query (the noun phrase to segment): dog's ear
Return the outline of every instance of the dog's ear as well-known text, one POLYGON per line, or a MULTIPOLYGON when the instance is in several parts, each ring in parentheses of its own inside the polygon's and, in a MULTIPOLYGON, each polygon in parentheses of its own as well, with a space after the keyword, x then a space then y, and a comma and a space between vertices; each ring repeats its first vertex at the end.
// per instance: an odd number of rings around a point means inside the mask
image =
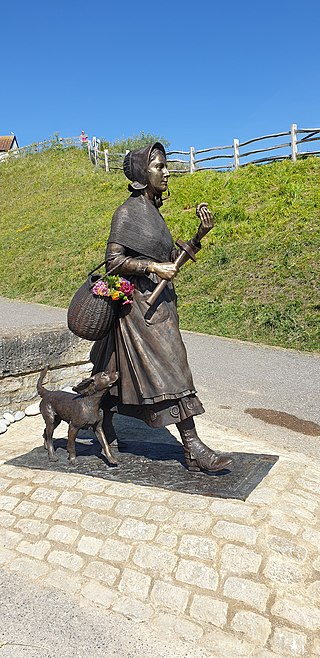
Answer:
POLYGON ((86 395, 90 394, 91 390, 94 385, 94 380, 92 377, 81 381, 80 383, 73 387, 73 390, 78 393, 86 395))

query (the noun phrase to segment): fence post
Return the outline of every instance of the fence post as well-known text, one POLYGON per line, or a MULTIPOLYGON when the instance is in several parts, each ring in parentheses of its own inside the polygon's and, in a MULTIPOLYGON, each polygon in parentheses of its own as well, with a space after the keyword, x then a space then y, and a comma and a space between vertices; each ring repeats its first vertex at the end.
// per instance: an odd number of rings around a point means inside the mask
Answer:
POLYGON ((87 147, 89 160, 91 160, 91 140, 88 139, 87 143, 87 147))
POLYGON ((294 163, 297 159, 297 124, 291 124, 291 158, 294 163))
POLYGON ((108 149, 106 149, 104 150, 105 166, 105 170, 108 174, 109 172, 109 168, 108 153, 108 149))
POLYGON ((239 145, 239 141, 238 139, 234 139, 233 141, 234 155, 234 169, 238 169, 240 165, 240 160, 239 145))
POLYGON ((191 146, 190 149, 190 174, 193 174, 195 171, 195 150, 193 146, 191 146))

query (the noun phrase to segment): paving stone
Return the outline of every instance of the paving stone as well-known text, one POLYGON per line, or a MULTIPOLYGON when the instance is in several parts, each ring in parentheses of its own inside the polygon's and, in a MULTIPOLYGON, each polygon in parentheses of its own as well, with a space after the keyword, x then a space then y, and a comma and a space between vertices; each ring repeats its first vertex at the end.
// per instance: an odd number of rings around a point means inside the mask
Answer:
POLYGON ((70 473, 66 474, 59 474, 54 476, 50 483, 50 486, 56 487, 60 487, 64 489, 68 489, 68 490, 76 486, 80 480, 79 477, 74 476, 70 473))
POLYGON ((307 541, 313 545, 317 548, 319 547, 320 541, 320 531, 318 530, 312 529, 308 529, 303 532, 302 536, 305 541, 307 541))
POLYGON ((285 537, 274 535, 270 535, 267 540, 268 545, 270 549, 282 555, 298 561, 300 562, 305 560, 307 556, 307 552, 305 548, 297 543, 293 542, 292 540, 285 537))
POLYGON ((70 521, 76 523, 80 518, 82 513, 81 509, 68 506, 60 505, 51 518, 55 520, 66 521, 70 521))
POLYGON ((297 484, 303 489, 304 489, 313 494, 315 494, 320 495, 320 483, 312 480, 304 479, 301 478, 297 480, 297 484))
POLYGON ((164 532, 160 532, 155 538, 155 542, 168 547, 169 548, 174 548, 176 545, 178 541, 178 536, 171 533, 164 532))
POLYGON ((53 507, 43 504, 39 504, 36 509, 34 513, 34 516, 38 518, 45 520, 53 513, 54 509, 53 507))
POLYGON ((105 483, 104 483, 93 478, 84 476, 75 485, 76 489, 80 489, 82 491, 90 492, 95 493, 99 493, 104 492, 106 487, 105 483))
POLYGON ((33 476, 33 472, 26 468, 13 467, 10 471, 10 477, 13 479, 20 479, 27 480, 32 478, 33 476))
POLYGON ((106 608, 110 608, 116 598, 116 593, 105 586, 101 584, 97 581, 90 580, 82 586, 81 591, 81 595, 93 603, 98 604, 106 608))
POLYGON ((63 491, 57 501, 66 505, 74 505, 78 503, 79 501, 83 496, 84 495, 80 492, 72 490, 73 491, 65 490, 67 491, 63 491))
POLYGON ((208 530, 212 524, 212 516, 208 514, 202 514, 195 512, 184 511, 180 511, 175 514, 170 524, 173 527, 177 529, 178 528, 190 531, 195 531, 199 532, 208 530))
POLYGON ((303 507, 299 507, 295 504, 283 501, 281 504, 281 509, 283 513, 288 515, 292 517, 296 520, 298 519, 300 521, 302 520, 311 524, 316 523, 316 519, 315 515, 303 507))
POLYGON ((320 572, 320 558, 316 558, 316 561, 315 559, 312 565, 315 570, 320 572))
POLYGON ((271 651, 264 649, 258 649, 260 650, 256 650, 252 655, 252 658, 284 658, 283 655, 277 654, 272 651, 271 651))
POLYGON ((271 525, 281 530, 288 532, 293 535, 297 534, 299 530, 299 525, 288 517, 285 516, 279 512, 275 513, 270 520, 270 525, 271 525))
POLYGON ((81 526, 85 529, 91 532, 105 535, 109 535, 113 533, 117 528, 120 525, 121 521, 114 517, 93 512, 92 512, 87 515, 81 520, 81 526))
POLYGON ((11 548, 16 546, 17 544, 22 538, 23 537, 21 533, 10 530, 5 529, 1 531, 0 542, 0 546, 4 548, 11 548))
POLYGON ((12 571, 17 572, 24 576, 30 577, 32 579, 42 578, 49 572, 49 567, 42 562, 38 560, 27 557, 18 557, 10 563, 9 568, 12 571))
POLYGON ((133 596, 138 599, 145 600, 148 596, 149 591, 151 583, 151 579, 150 576, 129 568, 124 568, 121 580, 119 584, 119 590, 124 594, 129 596, 133 596))
POLYGON ((47 576, 44 581, 44 585, 56 588, 65 592, 65 593, 73 595, 80 591, 83 579, 80 575, 73 573, 71 574, 65 570, 54 567, 47 576))
POLYGON ((205 564, 189 560, 182 559, 179 563, 175 576, 177 580, 187 583, 191 585, 195 585, 204 589, 209 589, 214 591, 217 589, 218 581, 218 572, 205 564))
POLYGON ((178 558, 173 554, 163 549, 150 545, 141 544, 136 550, 133 557, 133 562, 138 566, 150 570, 154 573, 172 573, 178 558))
POLYGON ((279 652, 282 657, 282 655, 297 656, 305 656, 306 645, 307 639, 306 635, 302 634, 296 632, 291 629, 284 627, 275 629, 273 637, 271 641, 271 645, 274 650, 279 652))
POLYGON ((195 594, 190 609, 190 615, 195 618, 203 622, 207 622, 219 627, 225 626, 227 620, 228 604, 225 602, 210 596, 206 596, 195 594))
POLYGON ((117 505, 115 509, 115 513, 124 516, 138 517, 142 517, 146 514, 151 504, 144 501, 130 500, 121 500, 117 505))
POLYGON ((150 487, 143 487, 135 486, 134 493, 133 491, 134 498, 150 501, 148 502, 157 502, 155 501, 161 502, 167 499, 170 493, 162 489, 160 490, 154 489, 150 487))
POLYGON ((0 507, 1 511, 11 511, 17 506, 20 501, 20 499, 16 497, 12 496, 4 495, 5 494, 1 495, 0 496, 0 507))
POLYGON ((15 527, 20 529, 23 533, 30 534, 37 536, 45 534, 49 526, 45 523, 39 520, 31 519, 20 519, 17 523, 15 527))
POLYGON ((147 523, 140 521, 135 520, 137 519, 127 518, 122 524, 118 531, 119 536, 131 539, 142 540, 152 540, 157 532, 157 527, 155 524, 147 523))
POLYGON ((67 527, 63 525, 58 524, 51 527, 48 533, 47 538, 54 541, 59 542, 66 544, 70 544, 74 543, 77 538, 79 534, 79 531, 75 529, 67 527))
POLYGON ((181 493, 177 493, 169 497, 168 506, 175 507, 190 510, 202 510, 208 508, 209 504, 209 500, 207 497, 190 494, 181 493))
POLYGON ((130 619, 143 622, 148 620, 152 618, 154 614, 154 609, 149 605, 143 602, 138 600, 131 597, 119 596, 113 606, 113 610, 121 614, 130 619))
POLYGON ((47 483, 54 478, 56 474, 55 472, 43 471, 38 471, 32 478, 32 482, 35 484, 43 484, 47 483))
POLYGON ((0 548, 0 565, 7 565, 11 563, 17 556, 15 552, 9 549, 4 548, 0 548))
POLYGON ((92 508, 92 509, 105 511, 110 510, 113 506, 115 502, 115 498, 110 497, 103 495, 98 495, 92 494, 84 497, 81 504, 86 507, 92 508))
POLYGON ((180 616, 166 612, 157 611, 155 616, 150 622, 153 627, 163 632, 165 632, 167 637, 168 631, 175 633, 185 640, 192 641, 194 642, 200 640, 203 635, 203 630, 200 625, 190 621, 180 616))
POLYGON ((211 511, 214 515, 224 519, 229 518, 240 520, 250 520, 250 519, 255 508, 241 501, 234 502, 232 501, 215 499, 212 503, 210 507, 211 511))
POLYGON ((15 514, 17 514, 20 516, 26 516, 28 517, 33 515, 38 506, 36 503, 33 503, 29 501, 23 501, 19 503, 19 504, 15 509, 15 514))
POLYGON ((104 562, 98 561, 91 561, 84 570, 83 574, 88 577, 94 579, 99 582, 102 581, 106 583, 111 586, 114 585, 120 574, 120 570, 116 568, 111 565, 104 562))
POLYGON ((115 539, 110 538, 105 541, 99 553, 100 557, 108 561, 115 562, 125 562, 128 560, 132 547, 131 545, 115 539))
POLYGON ((10 486, 11 482, 9 479, 1 478, 0 479, 0 491, 4 491, 6 489, 10 486))
POLYGON ((313 498, 310 493, 307 497, 303 496, 303 492, 299 492, 299 495, 288 492, 285 492, 282 497, 282 500, 287 501, 298 507, 298 508, 302 506, 302 502, 305 508, 311 512, 315 511, 319 502, 319 500, 317 496, 313 498))
POLYGON ((232 544, 226 544, 221 551, 221 572, 234 572, 238 574, 254 573, 258 573, 260 565, 262 560, 262 556, 250 549, 240 546, 232 544))
POLYGON ((262 487, 261 485, 255 489, 250 495, 249 502, 254 504, 261 503, 272 506, 275 501, 278 494, 273 488, 269 487, 262 487))
POLYGON ((220 519, 215 525, 212 530, 213 534, 231 541, 238 541, 244 543, 248 545, 255 545, 257 539, 258 533, 257 529, 253 527, 233 522, 225 521, 220 519))
POLYGON ((7 488, 6 494, 15 495, 25 494, 27 496, 32 490, 34 488, 24 483, 22 484, 18 484, 14 485, 8 489, 7 488))
MULTIPOLYGON (((313 640, 312 647, 314 653, 314 658, 319 658, 320 654, 320 638, 316 638, 313 640)), ((312 658, 313 658, 313 656, 311 657, 312 658)))
POLYGON ((296 600, 282 599, 278 599, 271 609, 271 613, 291 623, 310 631, 319 631, 320 627, 320 611, 318 608, 311 606, 307 606, 296 600))
POLYGON ((36 491, 31 495, 31 499, 34 500, 46 503, 55 501, 61 491, 54 489, 49 489, 40 487, 36 489, 36 491))
POLYGON ((3 511, 0 511, 0 527, 9 527, 13 525, 16 521, 16 517, 8 512, 3 511))
POLYGON ((316 581, 312 582, 307 588, 306 592, 309 597, 313 599, 316 603, 320 604, 320 579, 316 581))
POLYGON ((205 634, 200 642, 201 646, 204 646, 206 650, 212 651, 215 658, 216 656, 230 658, 247 658, 251 657, 254 646, 253 644, 249 643, 244 639, 238 639, 232 634, 227 633, 217 628, 212 632, 210 631, 205 634))
POLYGON ((152 506, 148 513, 146 518, 150 520, 159 521, 165 521, 170 518, 173 514, 172 510, 169 509, 169 508, 162 505, 155 505, 153 506, 152 506))
POLYGON ((16 550, 23 553, 40 560, 43 560, 45 556, 50 549, 50 542, 46 540, 41 540, 33 542, 27 540, 23 540, 16 546, 16 550))
POLYGON ((216 556, 217 550, 217 544, 213 539, 209 538, 201 537, 194 535, 184 535, 181 540, 178 551, 182 555, 186 555, 192 557, 197 557, 201 559, 214 560, 216 556))
POLYGON ((151 593, 151 601, 157 606, 169 608, 177 612, 183 613, 186 609, 189 598, 189 591, 182 587, 161 581, 156 581, 151 593))
POLYGON ((245 634, 246 639, 252 642, 256 645, 264 646, 266 643, 271 632, 271 622, 266 618, 250 611, 237 611, 231 623, 231 628, 240 633, 245 634))
POLYGON ((88 555, 95 556, 99 551, 103 545, 103 540, 101 539, 90 536, 82 536, 79 541, 77 548, 77 550, 88 555))
POLYGON ((112 484, 108 486, 108 495, 121 497, 124 498, 130 498, 135 494, 135 490, 134 486, 129 486, 125 484, 121 483, 112 483, 112 484))
POLYGON ((71 553, 64 551, 54 550, 48 555, 47 559, 49 563, 56 564, 64 568, 69 569, 73 571, 78 571, 84 566, 84 561, 82 557, 73 553, 71 553))
POLYGON ((305 580, 305 571, 301 567, 301 565, 293 562, 281 557, 272 556, 267 559, 266 565, 264 571, 264 576, 275 583, 280 582, 288 585, 305 580))
POLYGON ((228 577, 223 588, 223 593, 226 597, 243 602, 249 606, 257 609, 262 612, 265 611, 266 605, 271 591, 263 584, 246 579, 235 577, 228 577))

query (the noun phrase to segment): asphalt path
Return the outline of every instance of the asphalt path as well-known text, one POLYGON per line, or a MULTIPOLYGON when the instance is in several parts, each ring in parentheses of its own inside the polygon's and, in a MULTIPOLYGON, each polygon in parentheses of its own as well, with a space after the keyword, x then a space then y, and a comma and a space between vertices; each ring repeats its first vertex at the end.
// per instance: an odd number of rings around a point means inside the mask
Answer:
MULTIPOLYGON (((231 339, 188 332, 182 332, 188 354, 189 361, 198 393, 206 409, 206 418, 225 427, 247 434, 251 437, 264 438, 274 447, 284 447, 290 450, 300 450, 302 445, 305 454, 311 457, 319 455, 320 431, 310 423, 320 425, 320 355, 276 348, 231 339), (266 417, 274 423, 266 422, 266 417)), ((66 324, 66 310, 42 305, 10 300, 0 297, 0 335, 4 336, 14 329, 62 324, 66 324)))
POLYGON ((231 339, 188 332, 182 332, 195 382, 198 393, 206 409, 206 417, 214 422, 257 438, 261 437, 269 441, 272 446, 284 447, 290 450, 302 450, 310 457, 319 455, 320 441, 320 355, 313 353, 301 353, 297 351, 271 347, 231 339), (253 417, 250 413, 271 419, 275 424, 253 417))

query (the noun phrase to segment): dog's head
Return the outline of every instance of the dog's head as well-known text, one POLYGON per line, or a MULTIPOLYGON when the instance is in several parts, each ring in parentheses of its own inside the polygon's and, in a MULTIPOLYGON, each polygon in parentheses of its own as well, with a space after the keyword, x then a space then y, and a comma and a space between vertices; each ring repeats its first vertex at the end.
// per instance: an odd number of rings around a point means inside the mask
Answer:
POLYGON ((84 380, 77 385, 73 387, 73 390, 83 396, 87 396, 92 395, 100 391, 104 391, 111 387, 118 380, 119 376, 119 372, 112 372, 102 371, 104 372, 97 373, 89 378, 84 380))

